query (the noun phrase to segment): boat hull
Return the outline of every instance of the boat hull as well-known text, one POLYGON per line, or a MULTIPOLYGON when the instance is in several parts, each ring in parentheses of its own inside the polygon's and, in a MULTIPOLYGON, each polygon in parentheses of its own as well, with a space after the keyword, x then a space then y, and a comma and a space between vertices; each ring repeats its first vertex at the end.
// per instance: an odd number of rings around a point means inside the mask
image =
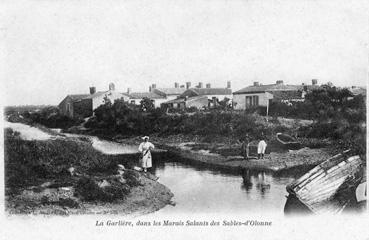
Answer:
POLYGON ((286 187, 291 199, 295 198, 298 200, 310 210, 315 213, 339 213, 350 203, 355 202, 355 190, 359 184, 363 177, 362 170, 362 161, 359 156, 347 157, 345 153, 339 154, 329 159, 317 166, 286 187))
POLYGON ((286 134, 278 133, 276 135, 277 142, 278 141, 283 148, 291 150, 296 150, 301 148, 302 147, 300 143, 294 138, 286 134))

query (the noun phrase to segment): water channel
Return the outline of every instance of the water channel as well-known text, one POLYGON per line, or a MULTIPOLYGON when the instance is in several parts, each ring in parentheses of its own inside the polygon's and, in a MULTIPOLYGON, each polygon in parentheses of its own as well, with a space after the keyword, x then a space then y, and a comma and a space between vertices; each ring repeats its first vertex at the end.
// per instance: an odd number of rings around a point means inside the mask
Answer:
MULTIPOLYGON (((294 172, 288 172, 281 175, 274 174, 270 172, 250 170, 242 172, 238 171, 221 170, 195 163, 173 157, 168 158, 165 154, 155 153, 153 161, 153 168, 149 171, 159 177, 158 181, 166 186, 173 192, 174 196, 173 200, 176 204, 174 207, 169 205, 159 211, 159 213, 167 214, 186 213, 216 213, 245 212, 249 213, 272 212, 279 212, 282 214, 287 195, 286 186, 302 174, 294 172)), ((94 148, 106 154, 121 154, 137 152, 137 146, 125 145, 120 144, 103 140, 93 137, 92 140, 94 148)))
MULTIPOLYGON (((274 174, 270 172, 249 170, 242 173, 238 171, 229 171, 219 170, 192 163, 188 163, 184 160, 179 160, 175 158, 161 158, 159 154, 154 154, 153 167, 150 171, 154 174, 159 177, 158 181, 166 186, 173 192, 176 205, 172 206, 169 205, 159 211, 161 213, 220 213, 227 213, 234 212, 241 213, 280 212, 282 215, 287 193, 285 187, 300 175, 297 173, 274 174)), ((94 147, 101 152, 108 154, 120 154, 133 153, 137 151, 137 146, 124 145, 99 139, 95 137, 91 137, 94 147)), ((20 130, 17 125, 7 123, 16 130, 20 130)), ((74 137, 79 135, 68 135, 68 137, 74 137)))
POLYGON ((164 213, 181 212, 212 213, 233 213, 248 212, 252 213, 269 212, 278 212, 283 213, 283 208, 286 201, 286 185, 293 181, 295 178, 291 176, 275 176, 271 173, 260 171, 247 171, 241 174, 240 172, 226 172, 187 164, 183 162, 156 162, 152 172, 159 177, 159 182, 169 187, 174 194, 175 207, 168 206, 160 211, 164 213))

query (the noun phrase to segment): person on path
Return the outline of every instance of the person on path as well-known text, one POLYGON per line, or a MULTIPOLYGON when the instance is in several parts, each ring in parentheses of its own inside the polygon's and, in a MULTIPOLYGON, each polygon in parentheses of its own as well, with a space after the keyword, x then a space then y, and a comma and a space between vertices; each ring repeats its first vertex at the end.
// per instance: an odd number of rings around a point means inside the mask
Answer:
POLYGON ((154 149, 154 145, 150 142, 149 141, 148 142, 149 138, 148 136, 144 136, 142 139, 145 141, 140 144, 138 149, 141 154, 141 161, 142 167, 144 170, 144 172, 147 172, 147 168, 151 168, 152 166, 152 161, 151 150, 154 149))
POLYGON ((260 139, 259 144, 258 142, 258 147, 257 151, 258 155, 258 159, 261 159, 259 158, 263 159, 264 157, 265 152, 267 145, 265 141, 262 139, 264 138, 263 135, 260 139))

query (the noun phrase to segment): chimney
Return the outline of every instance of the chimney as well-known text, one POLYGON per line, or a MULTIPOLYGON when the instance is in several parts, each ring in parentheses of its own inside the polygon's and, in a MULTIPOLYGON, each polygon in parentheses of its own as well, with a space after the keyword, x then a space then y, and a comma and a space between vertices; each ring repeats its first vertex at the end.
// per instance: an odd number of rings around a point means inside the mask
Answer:
POLYGON ((231 89, 231 81, 227 81, 227 88, 230 89, 231 89))
POLYGON ((276 83, 278 85, 283 85, 283 80, 277 80, 276 83))
POLYGON ((319 80, 315 79, 312 79, 312 85, 317 85, 317 81, 319 80))
POLYGON ((253 86, 259 86, 259 82, 254 82, 253 86))
POLYGON ((127 88, 127 94, 129 95, 131 92, 131 88, 127 88))
POLYGON ((114 83, 110 83, 109 86, 109 90, 114 91, 115 90, 115 86, 114 83))
POLYGON ((191 86, 191 82, 186 82, 186 89, 189 89, 191 86))
POLYGON ((90 93, 91 95, 95 93, 96 93, 96 87, 90 87, 89 90, 90 88, 90 93))
POLYGON ((201 82, 198 83, 198 88, 203 88, 203 83, 201 82))
POLYGON ((177 82, 175 82, 174 85, 175 88, 179 88, 179 83, 177 82))
POLYGON ((152 84, 152 89, 156 89, 156 84, 152 84))
POLYGON ((153 91, 152 90, 152 86, 149 86, 149 92, 153 91))
POLYGON ((211 84, 209 83, 207 83, 206 86, 206 88, 211 88, 211 84))

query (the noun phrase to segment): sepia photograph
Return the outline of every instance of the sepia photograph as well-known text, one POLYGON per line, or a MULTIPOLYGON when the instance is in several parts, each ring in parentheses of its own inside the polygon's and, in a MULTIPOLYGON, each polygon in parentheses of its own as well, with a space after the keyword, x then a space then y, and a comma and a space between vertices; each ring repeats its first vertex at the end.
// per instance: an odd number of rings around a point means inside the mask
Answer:
MULTIPOLYGON (((254 0, 193 0, 187 1, 73 0, 5 0, 0 5, 0 21, 3 129, 2 146, 4 152, 2 167, 4 221, 10 226, 18 222, 35 226, 53 222, 53 228, 73 222, 88 224, 93 228, 120 227, 118 231, 151 231, 152 226, 174 228, 189 232, 192 227, 218 232, 217 239, 235 239, 238 229, 273 229, 292 219, 315 221, 328 216, 334 219, 367 219, 367 107, 369 7, 366 1, 254 0), (234 235, 223 235, 231 228, 234 235)), ((358 231, 355 239, 369 239, 369 234, 358 231)), ((273 237, 272 231, 265 230, 271 239, 286 239, 281 235, 273 237)), ((62 235, 54 234, 44 239, 58 239, 62 235)), ((287 227, 282 233, 295 232, 287 227)), ((15 235, 9 231, 7 240, 15 235)))

